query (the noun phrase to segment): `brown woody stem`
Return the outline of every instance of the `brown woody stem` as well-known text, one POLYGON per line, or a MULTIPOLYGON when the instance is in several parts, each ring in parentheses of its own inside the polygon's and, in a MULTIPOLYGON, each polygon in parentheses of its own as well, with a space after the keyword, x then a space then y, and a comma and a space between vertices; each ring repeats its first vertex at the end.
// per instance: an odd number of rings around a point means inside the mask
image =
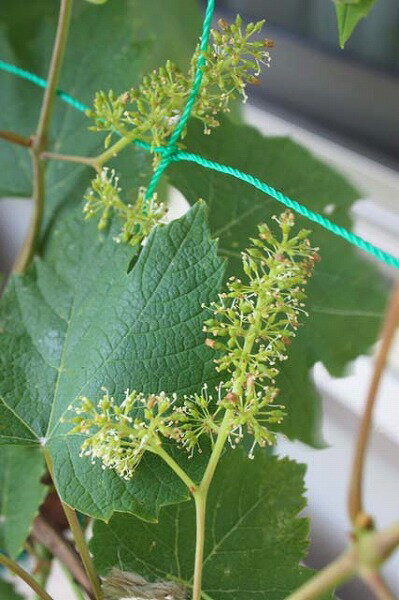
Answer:
POLYGON ((395 600, 395 597, 380 574, 374 571, 372 571, 363 574, 362 577, 365 582, 368 586, 374 593, 378 600, 395 600))
POLYGON ((25 147, 29 147, 28 148, 32 146, 32 139, 23 136, 11 131, 0 131, 0 138, 5 140, 11 143, 25 147))
POLYGON ((72 0, 61 0, 58 24, 47 81, 42 103, 38 126, 32 141, 33 187, 34 215, 27 236, 14 265, 13 271, 18 274, 23 273, 33 257, 39 234, 42 220, 45 194, 45 164, 41 157, 41 153, 46 149, 48 132, 53 111, 55 96, 68 36, 72 5, 72 0))
POLYGON ((96 159, 94 158, 87 157, 75 155, 67 155, 51 152, 42 152, 41 157, 44 160, 49 159, 80 164, 86 165, 96 170, 98 170, 96 163, 96 159))
MULTIPOLYGON (((286 600, 317 600, 335 589, 344 582, 356 575, 360 576, 370 585, 370 579, 381 581, 378 575, 378 571, 381 566, 391 555, 399 545, 399 525, 395 525, 381 532, 371 532, 361 533, 352 546, 333 562, 310 579, 297 590, 288 596, 286 600)), ((389 596, 378 596, 387 600, 394 600, 389 596)), ((383 588, 387 593, 387 587, 383 583, 384 587, 380 587, 380 592, 383 588)))
POLYGON ((379 349, 362 419, 357 439, 348 495, 348 510, 352 523, 356 526, 361 525, 362 516, 365 513, 363 503, 363 475, 372 422, 374 408, 377 398, 379 387, 389 353, 396 330, 399 324, 399 286, 397 286, 392 294, 384 322, 381 337, 381 344, 379 349))

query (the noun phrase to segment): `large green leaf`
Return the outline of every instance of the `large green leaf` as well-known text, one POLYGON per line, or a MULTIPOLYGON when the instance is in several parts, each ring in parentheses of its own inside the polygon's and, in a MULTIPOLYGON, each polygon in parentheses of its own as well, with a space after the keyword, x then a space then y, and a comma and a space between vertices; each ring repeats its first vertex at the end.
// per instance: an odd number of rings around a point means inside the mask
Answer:
POLYGON ((367 16, 375 4, 377 0, 358 0, 355 2, 350 2, 343 0, 335 0, 335 5, 338 25, 340 46, 343 48, 353 32, 358 23, 367 16))
MULTIPOLYGON (((135 85, 145 72, 171 59, 183 68, 187 65, 201 30, 200 14, 196 0, 164 0, 161 4, 156 0, 114 0, 98 7, 81 1, 74 3, 74 12, 65 60, 59 86, 89 106, 96 91, 112 89, 121 92, 135 85)), ((0 4, 0 58, 46 78, 51 52, 59 3, 52 0, 37 0, 28 3, 24 0, 2 0, 0 4)), ((43 90, 12 75, 0 71, 0 129, 15 131, 29 137, 36 127, 43 90)), ((101 147, 103 136, 88 131, 89 119, 74 108, 57 99, 50 135, 50 148, 57 152, 90 156, 98 153, 101 147)), ((31 192, 31 165, 28 150, 0 141, 0 196, 29 196, 31 192)), ((57 205, 65 201, 75 188, 77 181, 82 177, 87 181, 87 168, 75 164, 50 161, 47 172, 47 194, 51 201, 47 203, 45 224, 57 205)), ((140 177, 134 181, 136 186, 146 182, 149 158, 137 150, 130 157, 129 165, 140 177)))
MULTIPOLYGON (((283 431, 289 436, 317 446, 322 442, 318 429, 320 414, 319 400, 311 376, 311 369, 317 361, 322 361, 332 375, 342 375, 348 362, 367 350, 376 339, 385 303, 385 287, 374 269, 348 244, 320 227, 298 217, 298 227, 312 228, 311 240, 314 245, 319 246, 322 259, 308 285, 308 308, 310 317, 289 350, 289 359, 282 366, 278 384, 281 389, 280 401, 288 407, 288 415, 283 424, 283 431)), ((200 123, 193 123, 185 142, 188 148, 211 159, 235 167, 252 174, 317 212, 328 214, 333 221, 350 229, 352 225, 350 214, 351 205, 357 198, 357 193, 344 178, 312 156, 307 150, 287 138, 267 138, 249 126, 234 125, 225 118, 220 128, 210 136, 203 136, 200 123)), ((239 273, 241 268, 240 252, 248 245, 248 238, 256 233, 257 224, 264 221, 269 223, 272 216, 284 210, 275 200, 235 178, 210 171, 190 163, 180 162, 170 169, 170 180, 185 196, 191 204, 201 197, 209 203, 211 231, 219 238, 220 253, 229 259, 226 276, 239 273)))
POLYGON ((0 549, 15 559, 22 549, 23 544, 28 535, 31 523, 38 512, 38 508, 44 499, 46 492, 46 487, 39 482, 44 473, 43 457, 37 448, 16 446, 12 447, 0 446, 0 549))
POLYGON ((23 600, 22 596, 16 592, 12 584, 8 582, 7 582, 0 578, 0 594, 1 600, 23 600))
MULTIPOLYGON (((282 600, 309 576, 309 571, 300 566, 300 561, 305 557, 308 545, 308 521, 297 516, 305 505, 303 479, 304 467, 286 459, 279 460, 260 451, 254 461, 249 461, 240 450, 224 455, 211 488, 207 511, 207 527, 204 560, 204 579, 203 588, 209 600, 282 600)), ((108 524, 96 522, 91 547, 98 570, 104 576, 114 565, 124 570, 137 572, 150 580, 176 578, 189 586, 193 578, 195 517, 193 501, 162 509, 158 524, 149 524, 128 515, 115 515, 108 524)))
MULTIPOLYGON (((42 445, 50 453, 54 466, 56 483, 62 498, 69 504, 88 514, 107 519, 114 510, 135 512, 154 520, 160 505, 181 500, 188 496, 185 488, 162 462, 153 457, 146 458, 133 481, 126 483, 114 473, 79 457, 80 437, 66 435, 72 426, 61 421, 68 413, 68 406, 82 394, 99 399, 102 385, 121 399, 126 388, 152 392, 186 393, 200 388, 203 382, 215 378, 212 351, 205 346, 201 325, 206 315, 201 303, 209 304, 219 287, 223 274, 223 261, 217 257, 215 242, 211 241, 206 224, 204 203, 199 203, 181 219, 155 230, 150 236, 133 269, 127 274, 131 248, 112 242, 113 230, 101 235, 93 222, 82 227, 82 215, 75 212, 57 221, 47 243, 43 259, 35 262, 26 275, 12 279, 2 301, 0 316, 0 411, 2 419, 1 441, 42 445)), ((199 469, 198 462, 191 467, 199 469)))

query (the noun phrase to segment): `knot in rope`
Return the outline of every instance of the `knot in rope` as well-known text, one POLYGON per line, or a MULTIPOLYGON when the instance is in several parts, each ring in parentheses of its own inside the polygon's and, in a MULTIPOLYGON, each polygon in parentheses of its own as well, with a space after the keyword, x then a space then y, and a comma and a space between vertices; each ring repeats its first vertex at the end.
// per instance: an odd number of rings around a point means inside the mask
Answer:
POLYGON ((162 160, 167 160, 168 164, 173 161, 174 157, 176 156, 179 151, 179 150, 175 144, 170 144, 165 147, 161 150, 162 160))

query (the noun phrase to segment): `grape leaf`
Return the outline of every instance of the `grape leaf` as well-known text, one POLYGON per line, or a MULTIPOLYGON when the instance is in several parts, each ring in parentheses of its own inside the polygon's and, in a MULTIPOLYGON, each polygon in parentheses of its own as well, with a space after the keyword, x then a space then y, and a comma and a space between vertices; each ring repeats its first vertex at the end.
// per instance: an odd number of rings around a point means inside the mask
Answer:
MULTIPOLYGON (((126 272, 132 252, 130 247, 113 243, 114 231, 99 234, 95 223, 84 224, 80 212, 67 210, 65 218, 58 219, 47 242, 42 261, 38 259, 24 276, 12 278, 2 301, 0 312, 0 402, 2 421, 0 441, 41 445, 50 454, 54 467, 57 488, 64 501, 85 513, 107 519, 114 510, 131 511, 154 520, 160 505, 185 499, 188 493, 166 465, 152 456, 145 460, 133 481, 125 482, 114 473, 79 457, 80 436, 65 435, 73 427, 61 419, 68 416, 68 406, 82 394, 98 399, 103 385, 119 399, 126 388, 156 393, 162 391, 181 394, 199 389, 204 381, 215 378, 212 351, 205 346, 202 325, 206 312, 201 306, 210 302, 219 288, 223 274, 223 261, 217 257, 215 242, 211 241, 206 224, 204 203, 199 203, 182 218, 152 232, 132 271, 126 272)), ((195 469, 200 468, 180 453, 195 469)))
MULTIPOLYGON (((250 461, 241 451, 225 453, 210 489, 207 511, 207 526, 204 556, 203 589, 209 600, 282 600, 312 573, 300 565, 307 552, 309 528, 307 519, 297 517, 305 505, 303 479, 305 468, 287 459, 279 460, 259 451, 254 461, 250 461)), ((114 566, 124 570, 137 572, 150 580, 176 578, 190 587, 193 570, 195 518, 193 501, 162 509, 158 524, 149 524, 128 515, 116 514, 108 524, 95 522, 91 548, 97 569, 104 575, 114 566)))
POLYGON ((12 447, 0 446, 0 549, 5 552, 14 559, 18 556, 28 535, 30 526, 46 494, 46 487, 39 482, 44 473, 43 457, 36 448, 16 446, 12 447), (23 464, 23 477, 21 472, 23 464))
MULTIPOLYGON (((321 445, 320 422, 320 401, 311 377, 311 368, 320 360, 334 376, 342 376, 349 361, 366 352, 377 336, 384 308, 386 292, 385 285, 372 266, 361 258, 356 250, 339 238, 303 218, 297 217, 297 227, 312 228, 311 240, 314 246, 319 246, 322 259, 307 286, 309 319, 301 329, 289 350, 289 359, 282 365, 277 384, 281 391, 279 399, 289 410, 281 428, 288 436, 316 446, 321 445)), ((221 126, 210 136, 203 136, 201 124, 192 122, 185 144, 194 152, 252 174, 317 212, 328 214, 333 221, 350 229, 353 225, 349 214, 352 203, 357 199, 357 193, 343 177, 311 155, 307 150, 287 138, 265 137, 249 126, 232 124, 228 119, 222 119, 221 126)), ((273 199, 245 183, 232 177, 207 170, 191 163, 182 162, 174 165, 169 172, 171 183, 181 191, 191 204, 201 197, 208 202, 212 234, 219 238, 219 253, 229 259, 226 277, 240 273, 241 269, 240 253, 248 244, 248 239, 256 234, 257 224, 265 221, 269 224, 272 216, 285 209, 273 199)))
POLYGON ((16 592, 12 584, 7 582, 4 580, 0 578, 0 596, 2 600, 23 600, 23 598, 20 594, 16 592))
POLYGON ((338 25, 340 46, 343 48, 353 32, 355 28, 361 20, 367 16, 375 4, 377 0, 359 0, 355 3, 344 2, 335 0, 335 5, 338 25))
MULTIPOLYGON (((200 14, 196 0, 164 0, 161 4, 156 0, 116 0, 99 6, 81 2, 75 3, 68 45, 59 86, 87 105, 91 105, 95 91, 112 89, 119 93, 135 85, 147 71, 171 59, 183 68, 187 66, 201 30, 200 14)), ((51 0, 39 0, 27 3, 23 0, 2 0, 0 4, 0 58, 34 73, 46 79, 57 18, 58 3, 51 0)), ((0 130, 16 131, 29 137, 36 128, 43 90, 30 83, 0 70, 0 130)), ((83 113, 57 99, 50 133, 49 146, 54 152, 87 156, 99 154, 104 136, 87 131, 91 122, 83 113)), ((32 176, 30 156, 27 150, 0 140, 0 196, 30 196, 32 176)), ((57 206, 72 195, 78 180, 87 181, 88 168, 78 164, 49 161, 47 171, 47 195, 52 199, 46 206, 44 229, 57 206)), ((135 175, 135 186, 144 185, 147 181, 149 158, 143 151, 137 150, 129 156, 126 172, 133 168, 135 175)))

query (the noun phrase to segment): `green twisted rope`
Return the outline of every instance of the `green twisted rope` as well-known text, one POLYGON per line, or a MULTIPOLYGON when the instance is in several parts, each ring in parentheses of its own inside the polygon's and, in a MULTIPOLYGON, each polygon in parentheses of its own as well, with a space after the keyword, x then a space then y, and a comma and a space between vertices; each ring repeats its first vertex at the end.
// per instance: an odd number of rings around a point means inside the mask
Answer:
POLYGON ((235 177, 253 186, 302 216, 316 223, 337 236, 341 237, 351 244, 359 248, 372 255, 380 261, 385 263, 395 268, 399 268, 399 259, 386 252, 357 235, 334 223, 322 215, 311 210, 296 201, 291 199, 282 193, 266 183, 251 175, 229 166, 206 159, 199 155, 180 151, 171 159, 174 161, 184 161, 193 162, 206 168, 235 177))
MULTIPOLYGON (((30 72, 16 66, 8 63, 0 59, 0 70, 7 72, 29 81, 40 87, 45 88, 47 87, 47 81, 44 79, 30 72)), ((79 111, 84 112, 90 108, 71 96, 65 92, 61 90, 57 89, 56 92, 57 96, 61 98, 63 101, 72 106, 79 111)))
POLYGON ((163 158, 151 179, 146 194, 146 199, 151 198, 156 188, 163 173, 168 167, 177 151, 176 144, 183 130, 187 123, 191 113, 202 82, 203 72, 202 68, 205 63, 205 53, 208 48, 210 32, 215 5, 215 0, 208 0, 203 26, 200 48, 200 52, 197 64, 193 86, 184 110, 170 139, 166 147, 162 152, 163 158))
MULTIPOLYGON (((205 61, 204 54, 207 48, 209 40, 209 35, 214 8, 214 0, 208 0, 201 41, 201 52, 198 60, 194 84, 184 111, 166 147, 157 147, 153 151, 161 154, 163 159, 151 179, 147 193, 147 197, 151 197, 155 190, 161 176, 170 163, 182 161, 192 162, 204 167, 239 179, 267 194, 302 216, 318 224, 335 235, 340 237, 386 264, 399 270, 399 259, 344 228, 334 223, 325 217, 311 210, 255 177, 232 167, 215 162, 189 152, 178 151, 175 145, 187 123, 202 81, 202 67, 205 61)), ((0 60, 0 69, 29 81, 43 88, 47 87, 47 82, 36 75, 25 70, 0 60)), ((57 90, 57 95, 65 102, 81 112, 85 112, 89 108, 62 90, 57 90)), ((133 143, 147 151, 151 151, 150 145, 139 140, 134 140, 133 143)))

